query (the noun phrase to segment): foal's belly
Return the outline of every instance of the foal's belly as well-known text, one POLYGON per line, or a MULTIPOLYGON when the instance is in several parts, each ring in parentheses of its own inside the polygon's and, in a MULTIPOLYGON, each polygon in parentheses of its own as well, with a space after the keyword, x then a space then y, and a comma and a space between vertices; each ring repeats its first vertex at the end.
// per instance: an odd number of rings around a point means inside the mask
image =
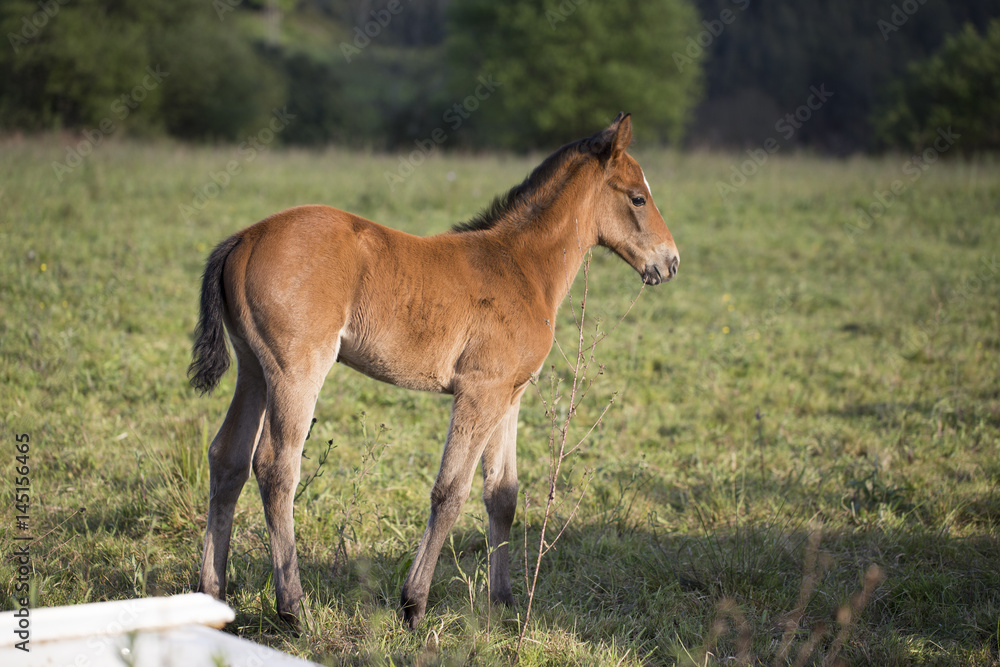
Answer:
POLYGON ((341 346, 337 361, 377 380, 410 389, 440 393, 451 393, 456 363, 464 344, 451 344, 444 340, 435 345, 420 345, 403 335, 387 340, 366 340, 355 337, 346 331, 341 340, 341 346))

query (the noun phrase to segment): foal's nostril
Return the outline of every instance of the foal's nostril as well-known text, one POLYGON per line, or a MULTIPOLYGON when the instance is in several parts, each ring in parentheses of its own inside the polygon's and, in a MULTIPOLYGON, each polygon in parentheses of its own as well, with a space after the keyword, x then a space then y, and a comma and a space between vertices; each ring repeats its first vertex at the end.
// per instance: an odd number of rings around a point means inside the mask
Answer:
POLYGON ((668 271, 671 278, 677 274, 679 265, 679 257, 675 255, 676 256, 672 257, 668 263, 668 271))

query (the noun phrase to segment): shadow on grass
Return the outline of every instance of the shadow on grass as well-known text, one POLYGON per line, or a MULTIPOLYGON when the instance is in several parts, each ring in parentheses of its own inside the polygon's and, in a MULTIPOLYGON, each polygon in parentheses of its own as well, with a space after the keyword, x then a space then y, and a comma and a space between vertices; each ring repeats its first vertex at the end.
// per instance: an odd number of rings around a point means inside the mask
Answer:
MULTIPOLYGON (((619 471, 619 492, 595 499, 598 509, 578 517, 542 562, 534 625, 543 637, 556 634, 594 645, 622 645, 657 665, 710 650, 717 656, 737 657, 744 648, 768 664, 788 636, 795 654, 817 638, 811 650, 819 657, 833 650, 841 625, 838 614, 864 586, 865 574, 875 564, 882 579, 851 624, 850 640, 840 654, 855 664, 905 663, 920 652, 974 664, 979 656, 996 656, 996 620, 1000 615, 1000 544, 993 533, 968 538, 925 529, 916 521, 880 525, 876 519, 835 530, 783 516, 811 514, 772 510, 774 506, 807 498, 810 494, 793 480, 744 479, 743 501, 720 499, 709 482, 686 487, 683 499, 676 485, 619 471), (668 531, 655 515, 640 516, 628 499, 638 496, 650 500, 683 513, 698 505, 698 524, 684 532, 668 531)), ((390 632, 400 644, 414 641, 397 619, 398 594, 417 546, 400 539, 388 548, 356 543, 340 572, 333 572, 335 545, 311 543, 299 534, 300 572, 310 603, 328 625, 299 647, 317 657, 344 658, 379 632, 390 632)), ((144 512, 134 497, 104 512, 94 510, 69 518, 59 532, 71 535, 104 532, 120 537, 121 552, 88 554, 85 578, 99 589, 96 600, 190 592, 196 585, 201 546, 201 525, 181 530, 144 512)), ((439 559, 421 637, 441 626, 458 635, 486 625, 486 546, 481 526, 456 530, 439 559)), ((280 647, 292 639, 274 613, 270 558, 262 519, 255 517, 235 534, 228 573, 229 602, 238 613, 230 632, 280 647)), ((519 514, 510 546, 517 608, 497 611, 513 635, 526 603, 523 515, 519 514)), ((987 524, 1000 513, 996 498, 984 498, 964 509, 987 524)), ((527 540, 537 540, 537 515, 532 515, 527 540)))
MULTIPOLYGON (((916 529, 813 532, 809 527, 765 522, 741 524, 685 535, 666 533, 652 526, 630 525, 624 531, 604 524, 583 523, 568 531, 543 561, 536 601, 538 627, 594 644, 630 646, 656 664, 674 661, 685 651, 711 650, 718 658, 738 656, 745 641, 751 654, 770 664, 784 638, 789 640, 793 657, 812 641, 815 657, 828 654, 844 627, 843 614, 864 586, 866 573, 875 564, 880 578, 860 612, 849 619, 850 640, 840 654, 853 664, 903 661, 919 647, 936 647, 946 655, 996 651, 996 620, 1000 605, 1000 573, 995 566, 1000 549, 994 537, 958 538, 916 529)), ((304 558, 300 563, 303 584, 314 610, 355 618, 340 625, 373 615, 398 618, 398 593, 412 557, 410 551, 364 555, 364 544, 338 574, 331 571, 332 560, 304 558)), ((479 529, 465 529, 454 533, 455 556, 446 545, 436 571, 426 619, 416 635, 464 624, 485 627, 485 573, 486 545, 479 529), (478 571, 479 577, 471 607, 467 581, 478 571)), ((229 631, 277 645, 290 633, 275 619, 268 553, 235 554, 242 564, 230 574, 230 602, 239 614, 229 631)), ((525 605, 522 534, 511 540, 517 607, 492 612, 514 626, 525 605)), ((407 635, 398 620, 388 629, 407 635)), ((195 573, 197 563, 177 567, 195 573)))

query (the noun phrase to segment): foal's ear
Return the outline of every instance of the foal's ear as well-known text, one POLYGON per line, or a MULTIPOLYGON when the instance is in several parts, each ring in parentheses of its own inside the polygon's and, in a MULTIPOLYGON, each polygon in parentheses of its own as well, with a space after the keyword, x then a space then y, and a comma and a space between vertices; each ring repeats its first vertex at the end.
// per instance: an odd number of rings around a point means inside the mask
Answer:
POLYGON ((612 152, 612 157, 617 157, 627 149, 632 140, 632 129, 631 125, 630 114, 620 113, 609 128, 615 130, 614 146, 612 152))
POLYGON ((631 142, 632 136, 630 114, 619 113, 613 122, 595 137, 594 146, 601 162, 608 166, 623 154, 631 142))

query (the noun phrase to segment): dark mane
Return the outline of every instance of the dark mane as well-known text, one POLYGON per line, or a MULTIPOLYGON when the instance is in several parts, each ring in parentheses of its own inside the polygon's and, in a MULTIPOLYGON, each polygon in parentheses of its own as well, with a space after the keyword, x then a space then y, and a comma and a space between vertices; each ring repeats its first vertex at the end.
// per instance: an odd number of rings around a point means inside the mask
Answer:
POLYGON ((526 218, 544 209, 554 201, 576 169, 563 169, 570 163, 576 160, 579 156, 591 153, 591 148, 594 137, 579 140, 563 146, 554 152, 529 174, 525 180, 505 193, 495 197, 489 205, 469 221, 453 225, 452 232, 465 232, 491 229, 501 221, 511 218, 526 218), (561 178, 554 178, 561 174, 561 178))

